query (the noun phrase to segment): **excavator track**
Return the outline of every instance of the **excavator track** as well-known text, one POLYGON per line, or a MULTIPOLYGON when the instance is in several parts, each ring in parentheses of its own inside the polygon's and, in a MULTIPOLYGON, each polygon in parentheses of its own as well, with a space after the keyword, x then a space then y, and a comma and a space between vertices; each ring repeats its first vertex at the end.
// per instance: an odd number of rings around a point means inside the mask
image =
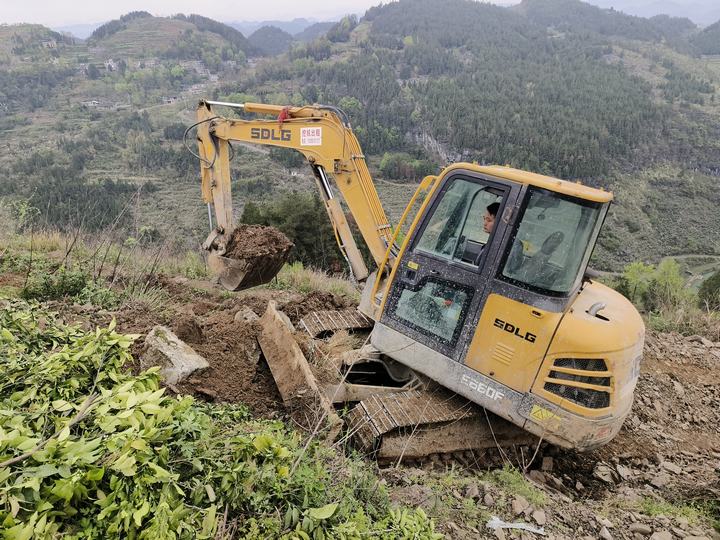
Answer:
POLYGON ((355 445, 361 452, 374 455, 380 464, 403 461, 417 461, 438 455, 461 456, 464 452, 536 443, 537 439, 526 431, 461 397, 439 388, 424 390, 409 390, 386 395, 376 395, 362 401, 350 411, 346 419, 350 435, 355 445))

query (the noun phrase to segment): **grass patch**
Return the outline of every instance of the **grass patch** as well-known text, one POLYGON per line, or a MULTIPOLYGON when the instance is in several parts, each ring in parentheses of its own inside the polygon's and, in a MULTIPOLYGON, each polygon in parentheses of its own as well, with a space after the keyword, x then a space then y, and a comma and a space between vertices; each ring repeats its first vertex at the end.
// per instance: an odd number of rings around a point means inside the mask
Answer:
POLYGON ((0 298, 10 299, 15 298, 19 298, 21 293, 22 288, 18 287, 9 285, 0 286, 0 298))
POLYGON ((512 496, 519 495, 523 497, 531 504, 535 506, 543 506, 546 502, 546 497, 545 493, 536 488, 529 482, 525 478, 519 469, 509 466, 505 466, 504 468, 491 471, 483 475, 483 479, 495 485, 512 496))
POLYGON ((352 283, 344 279, 332 277, 321 271, 306 268, 299 262, 291 264, 286 264, 281 270, 273 281, 267 285, 270 289, 289 290, 304 294, 308 294, 314 291, 318 291, 327 292, 359 302, 360 296, 359 292, 352 283))
POLYGON ((476 500, 463 496, 469 486, 473 484, 479 485, 482 481, 480 476, 462 474, 454 467, 442 473, 435 473, 414 477, 413 481, 431 489, 432 495, 427 504, 423 506, 431 517, 438 520, 460 522, 481 529, 491 516, 489 510, 476 500))
POLYGON ((717 520, 713 518, 711 508, 703 503, 673 503, 660 498, 644 497, 637 504, 637 510, 650 517, 663 516, 673 518, 686 518, 690 524, 697 524, 705 522, 713 522, 716 528, 718 525, 717 520))
POLYGON ((166 262, 162 264, 160 268, 162 272, 171 275, 180 275, 190 279, 199 279, 208 277, 209 273, 205 260, 198 252, 188 252, 183 255, 169 258, 166 262))

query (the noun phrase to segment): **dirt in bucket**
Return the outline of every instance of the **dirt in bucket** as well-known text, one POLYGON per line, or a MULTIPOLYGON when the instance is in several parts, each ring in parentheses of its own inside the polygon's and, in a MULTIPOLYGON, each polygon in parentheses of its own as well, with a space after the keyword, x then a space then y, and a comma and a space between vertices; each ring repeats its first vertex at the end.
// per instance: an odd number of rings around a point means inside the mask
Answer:
POLYGON ((242 259, 270 255, 289 250, 294 245, 284 233, 273 227, 258 225, 239 225, 232 233, 228 242, 226 251, 224 256, 235 259, 242 259))

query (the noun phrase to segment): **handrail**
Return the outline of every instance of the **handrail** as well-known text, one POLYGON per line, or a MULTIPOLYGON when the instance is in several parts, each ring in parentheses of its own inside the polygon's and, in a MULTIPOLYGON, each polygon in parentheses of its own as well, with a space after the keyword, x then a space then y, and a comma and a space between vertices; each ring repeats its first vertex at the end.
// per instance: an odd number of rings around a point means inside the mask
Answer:
POLYGON ((431 175, 427 175, 419 184, 414 194, 409 201, 396 227, 383 259, 378 267, 377 276, 374 282, 370 298, 374 308, 378 308, 381 306, 375 300, 383 272, 391 254, 392 249, 395 244, 402 227, 418 197, 423 192, 428 192, 438 179, 439 177, 431 175))

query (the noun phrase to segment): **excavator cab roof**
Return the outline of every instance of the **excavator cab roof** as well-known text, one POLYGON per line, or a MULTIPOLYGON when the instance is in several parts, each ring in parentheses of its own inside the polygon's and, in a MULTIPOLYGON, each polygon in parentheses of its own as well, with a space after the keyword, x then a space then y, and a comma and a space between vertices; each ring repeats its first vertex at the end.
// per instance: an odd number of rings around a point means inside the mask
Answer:
POLYGON ((462 163, 456 163, 446 168, 445 173, 458 169, 470 170, 491 176, 533 186, 589 201, 604 203, 613 201, 613 193, 584 185, 580 183, 572 182, 517 169, 511 167, 494 165, 490 166, 481 166, 476 164, 462 163))

